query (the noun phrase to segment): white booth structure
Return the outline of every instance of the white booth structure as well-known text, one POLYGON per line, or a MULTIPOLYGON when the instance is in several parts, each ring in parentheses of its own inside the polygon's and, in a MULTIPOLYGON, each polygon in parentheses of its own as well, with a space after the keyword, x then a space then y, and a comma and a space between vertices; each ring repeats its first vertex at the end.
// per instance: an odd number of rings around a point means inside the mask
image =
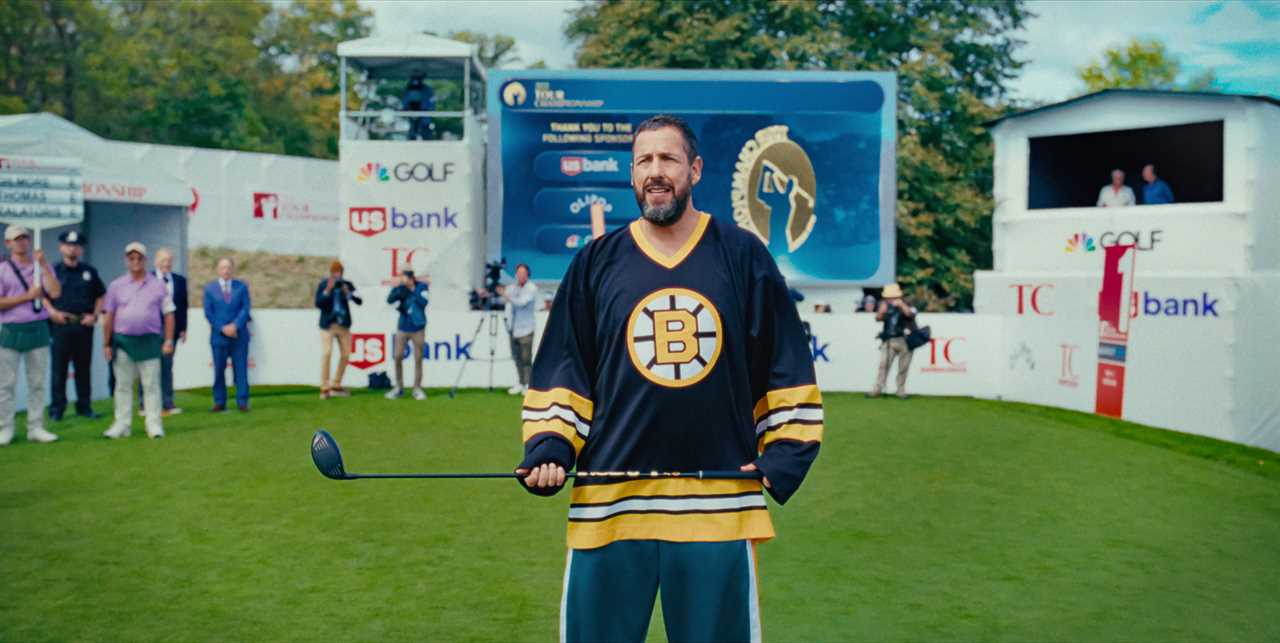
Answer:
POLYGON ((976 274, 975 312, 1002 317, 1000 397, 1116 416, 1146 424, 1280 451, 1280 206, 1280 101, 1270 97, 1126 90, 1109 90, 1004 118, 992 126, 995 149, 994 268, 976 274), (1105 208, 1095 205, 1114 168, 1123 171, 1137 198, 1137 205, 1105 208), (1173 189, 1173 203, 1146 204, 1142 173, 1147 164, 1173 189), (1104 259, 1114 246, 1111 274, 1123 290, 1103 294, 1104 259), (1105 324, 1110 300, 1120 313, 1105 324))
POLYGON ((338 249, 349 279, 379 302, 394 283, 401 265, 412 264, 417 274, 432 278, 432 308, 445 311, 467 310, 469 291, 480 283, 485 229, 484 188, 485 133, 482 122, 485 74, 471 45, 421 33, 350 40, 339 45, 341 87, 338 249), (349 108, 350 86, 363 104, 349 108))

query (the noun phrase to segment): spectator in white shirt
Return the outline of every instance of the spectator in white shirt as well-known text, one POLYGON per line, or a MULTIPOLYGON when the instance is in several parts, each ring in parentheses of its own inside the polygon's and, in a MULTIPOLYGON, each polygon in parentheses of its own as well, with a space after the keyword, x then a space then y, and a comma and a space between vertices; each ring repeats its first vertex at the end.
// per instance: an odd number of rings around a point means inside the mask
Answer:
POLYGON ((1125 175, 1123 171, 1115 168, 1111 173, 1111 183, 1101 189, 1097 202, 1097 207, 1121 207, 1132 206, 1136 204, 1135 194, 1131 188, 1124 184, 1125 175))
POLYGON ((516 266, 516 283, 497 288, 499 293, 511 306, 511 350, 517 371, 519 383, 508 390, 510 394, 522 394, 527 391, 531 370, 534 332, 536 324, 535 313, 540 295, 537 286, 530 281, 530 270, 526 264, 521 263, 516 266))

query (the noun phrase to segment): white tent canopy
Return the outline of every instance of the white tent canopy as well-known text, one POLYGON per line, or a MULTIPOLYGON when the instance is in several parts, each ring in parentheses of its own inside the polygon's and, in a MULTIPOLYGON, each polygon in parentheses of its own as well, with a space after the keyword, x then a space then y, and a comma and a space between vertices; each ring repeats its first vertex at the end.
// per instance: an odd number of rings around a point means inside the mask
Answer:
POLYGON ((0 116, 0 154, 7 153, 17 155, 71 157, 83 160, 84 200, 171 206, 189 206, 194 194, 185 182, 156 166, 145 166, 126 155, 122 156, 115 144, 52 113, 0 116))
POLYGON ((393 76, 398 77, 407 77, 413 73, 421 73, 430 78, 462 78, 466 61, 471 60, 471 73, 484 80, 483 67, 476 56, 473 45, 461 42, 419 33, 371 37, 343 42, 338 45, 338 56, 348 59, 348 63, 363 69, 373 77, 393 76))

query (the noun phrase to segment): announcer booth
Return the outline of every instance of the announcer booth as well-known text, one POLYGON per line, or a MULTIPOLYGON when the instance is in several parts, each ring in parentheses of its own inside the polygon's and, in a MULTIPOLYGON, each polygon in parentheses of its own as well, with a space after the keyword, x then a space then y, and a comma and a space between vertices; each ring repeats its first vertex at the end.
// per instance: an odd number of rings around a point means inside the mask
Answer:
POLYGON ((975 311, 1003 319, 1000 392, 1004 398, 1104 414, 1146 424, 1280 451, 1280 404, 1275 373, 1280 357, 1280 165, 1280 101, 1270 97, 1128 90, 1109 90, 1003 118, 991 124, 995 148, 994 269, 976 273, 975 311), (1108 192, 1134 194, 1134 204, 1100 207, 1108 192), (1123 171, 1122 186, 1111 187, 1113 170, 1123 171), (1151 178, 1169 185, 1172 203, 1162 192, 1151 178))
POLYGON ((379 302, 394 283, 400 265, 411 264, 418 274, 431 276, 433 311, 466 311, 468 291, 480 281, 484 227, 483 172, 485 134, 479 116, 483 111, 485 73, 471 45, 424 34, 405 34, 348 41, 340 44, 341 126, 339 173, 339 255, 346 269, 346 277, 379 302))

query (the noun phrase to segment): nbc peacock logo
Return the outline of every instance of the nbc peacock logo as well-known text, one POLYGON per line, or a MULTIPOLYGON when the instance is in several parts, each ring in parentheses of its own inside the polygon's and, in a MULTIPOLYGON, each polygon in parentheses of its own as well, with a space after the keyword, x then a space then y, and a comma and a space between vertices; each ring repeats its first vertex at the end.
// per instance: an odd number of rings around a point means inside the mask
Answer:
POLYGON ((379 163, 374 162, 370 162, 361 167, 358 171, 356 177, 357 182, 364 183, 374 180, 381 182, 386 182, 390 180, 390 175, 388 169, 384 167, 379 163))
POLYGON ((1066 253, 1082 252, 1094 252, 1097 248, 1094 238, 1086 233, 1077 233, 1068 238, 1065 250, 1066 253))

